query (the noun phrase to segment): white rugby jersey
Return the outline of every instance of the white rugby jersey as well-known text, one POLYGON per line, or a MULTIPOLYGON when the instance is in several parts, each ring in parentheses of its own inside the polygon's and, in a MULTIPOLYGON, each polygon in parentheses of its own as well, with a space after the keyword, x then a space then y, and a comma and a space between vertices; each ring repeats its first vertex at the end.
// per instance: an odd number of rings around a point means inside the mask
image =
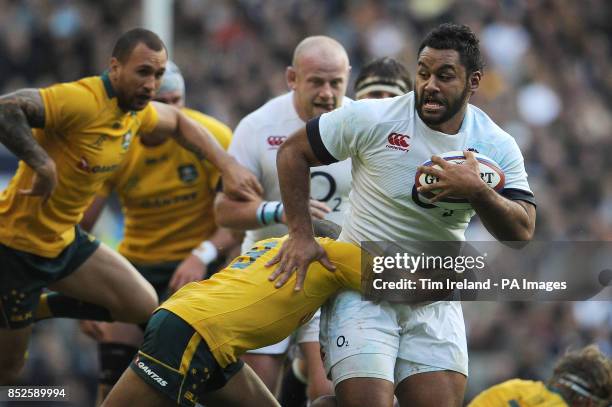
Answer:
MULTIPOLYGON (((280 201, 281 197, 276 164, 276 157, 279 147, 286 138, 299 129, 305 124, 296 111, 293 102, 293 91, 276 97, 242 119, 235 130, 228 152, 236 158, 238 162, 255 174, 262 185, 264 190, 263 199, 267 201, 280 201)), ((351 168, 350 159, 325 166, 311 168, 311 198, 325 202, 332 211, 325 218, 341 225, 343 217, 348 208, 348 197, 351 186, 351 168)), ((247 231, 245 239, 242 246, 243 250, 251 247, 254 242, 271 237, 281 236, 287 233, 287 227, 283 224, 276 224, 253 230, 247 231)), ((348 98, 344 98, 343 105, 353 102, 348 98)))
POLYGON ((490 157, 498 163, 505 174, 505 187, 501 193, 508 198, 528 201, 535 204, 533 195, 528 184, 522 155, 514 139, 495 124, 484 112, 472 105, 468 106, 462 126, 457 134, 449 135, 430 129, 419 117, 415 109, 414 92, 388 99, 358 101, 312 120, 307 125, 309 141, 320 162, 329 163, 351 157, 353 186, 350 196, 350 208, 345 220, 340 240, 358 243, 365 240, 384 241, 412 240, 421 241, 443 241, 464 240, 464 232, 475 210, 447 210, 423 203, 418 198, 414 184, 417 167, 436 154, 457 150, 473 149, 490 157))

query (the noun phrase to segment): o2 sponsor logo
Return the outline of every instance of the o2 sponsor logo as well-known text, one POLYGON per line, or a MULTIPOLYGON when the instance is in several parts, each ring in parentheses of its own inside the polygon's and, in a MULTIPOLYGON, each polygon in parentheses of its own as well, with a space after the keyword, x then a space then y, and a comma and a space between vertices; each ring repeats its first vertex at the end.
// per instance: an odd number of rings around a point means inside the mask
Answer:
POLYGON ((319 185, 316 191, 313 191, 313 199, 323 202, 329 205, 333 212, 340 212, 340 208, 342 204, 342 198, 336 195, 337 185, 336 181, 332 175, 323 171, 313 171, 310 176, 312 185, 313 181, 319 185))
POLYGON ((341 335, 336 338, 336 343, 337 347, 341 348, 342 347, 348 347, 349 345, 349 343, 345 336, 341 335))

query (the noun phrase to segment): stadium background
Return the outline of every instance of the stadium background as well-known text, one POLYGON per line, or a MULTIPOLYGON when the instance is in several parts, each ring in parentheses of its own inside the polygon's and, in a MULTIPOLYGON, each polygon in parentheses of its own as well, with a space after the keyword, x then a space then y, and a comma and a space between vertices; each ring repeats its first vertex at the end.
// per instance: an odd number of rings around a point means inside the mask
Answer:
MULTIPOLYGON (((185 73, 189 106, 212 115, 234 127, 240 118, 272 97, 286 91, 284 68, 289 63, 294 46, 306 35, 327 34, 339 40, 349 52, 354 76, 365 62, 378 56, 396 56, 414 72, 416 50, 425 33, 440 22, 451 21, 468 24, 478 33, 487 64, 481 88, 472 100, 517 139, 525 157, 529 180, 538 201, 537 240, 612 240, 612 141, 612 42, 608 16, 612 14, 612 3, 605 0, 522 0, 375 0, 175 0, 173 58, 185 73)), ((113 0, 0 0, 0 91, 4 93, 23 87, 38 87, 100 73, 104 68, 118 34, 142 23, 142 3, 113 0)), ((469 303, 464 305, 470 355, 470 378, 466 401, 485 387, 511 377, 543 379, 548 376, 554 359, 568 349, 594 342, 607 354, 612 355, 612 306, 611 302, 551 303, 469 303)), ((23 383, 70 386, 75 406, 93 405, 97 361, 94 342, 80 334, 74 321, 60 320, 41 323, 36 326, 23 383)), ((97 230, 106 241, 117 242, 121 228, 117 209, 107 211, 97 230)), ((13 156, 0 145, 0 186, 4 187, 17 164, 13 156)), ((477 222, 470 227, 468 236, 476 241, 490 238, 477 222)))

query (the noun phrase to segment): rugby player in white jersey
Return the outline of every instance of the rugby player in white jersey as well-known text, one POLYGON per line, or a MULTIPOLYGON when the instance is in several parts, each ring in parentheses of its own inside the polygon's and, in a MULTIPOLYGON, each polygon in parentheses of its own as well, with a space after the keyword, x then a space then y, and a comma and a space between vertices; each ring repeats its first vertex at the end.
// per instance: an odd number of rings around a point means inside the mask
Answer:
MULTIPOLYGON (((412 81, 406 67, 398 61, 390 57, 380 57, 369 62, 362 67, 355 81, 354 88, 355 99, 378 99, 403 95, 412 89, 412 81)), ((312 401, 313 392, 303 390, 308 381, 306 375, 308 363, 299 352, 294 358, 290 369, 286 371, 283 378, 279 400, 282 405, 287 407, 296 406, 303 406, 306 401, 305 396, 309 394, 312 401)))
MULTIPOLYGON (((477 89, 482 75, 482 62, 476 37, 466 25, 442 24, 427 35, 419 48, 414 92, 396 98, 359 101, 310 121, 287 140, 278 153, 279 181, 287 215, 290 236, 277 256, 270 262, 272 279, 278 278, 277 285, 281 285, 297 270, 296 289, 301 289, 308 263, 316 260, 333 269, 323 249, 313 240, 308 207, 308 167, 352 158, 353 187, 350 197, 350 213, 346 216, 340 240, 358 243, 362 241, 461 241, 470 219, 476 212, 489 231, 501 241, 529 241, 533 236, 535 221, 535 200, 528 184, 522 155, 514 139, 500 128, 483 112, 467 102, 477 89), (440 178, 440 194, 465 197, 474 209, 449 211, 420 201, 413 184, 418 165, 431 158, 441 166, 442 170, 421 169, 440 178), (473 154, 469 150, 475 150, 490 157, 499 164, 506 177, 505 189, 498 194, 481 180, 473 154), (466 165, 450 165, 435 155, 454 150, 466 151, 466 165), (400 147, 389 144, 391 132, 405 140, 400 147)), ((363 300, 357 292, 344 292, 323 308, 321 320, 321 344, 325 354, 325 365, 334 383, 338 405, 344 406, 392 406, 394 391, 401 406, 461 406, 466 383, 468 359, 464 324, 460 302, 440 301, 421 305, 391 304, 385 301, 374 303, 363 300)), ((427 185, 422 191, 432 190, 427 185)))
MULTIPOLYGON (((290 91, 271 100, 241 120, 234 132, 234 137, 228 151, 243 165, 252 171, 262 184, 264 191, 263 196, 254 196, 248 201, 233 200, 220 193, 216 201, 216 218, 219 225, 229 228, 247 230, 243 246, 244 251, 257 241, 286 234, 285 217, 280 195, 276 165, 276 155, 279 148, 290 134, 304 126, 305 122, 351 101, 344 97, 347 88, 350 66, 346 50, 336 41, 326 36, 312 36, 301 41, 295 49, 291 66, 286 69, 286 78, 290 91)), ((309 178, 312 192, 309 198, 310 213, 316 218, 324 218, 340 224, 348 205, 348 196, 351 183, 350 160, 311 170, 309 178)), ((314 362, 308 364, 309 395, 313 397, 332 392, 331 383, 325 378, 318 341, 319 321, 318 316, 298 331, 297 340, 307 360, 314 362)), ((283 358, 289 346, 289 338, 277 344, 255 351, 242 358, 253 368, 272 392, 276 389, 283 358)))

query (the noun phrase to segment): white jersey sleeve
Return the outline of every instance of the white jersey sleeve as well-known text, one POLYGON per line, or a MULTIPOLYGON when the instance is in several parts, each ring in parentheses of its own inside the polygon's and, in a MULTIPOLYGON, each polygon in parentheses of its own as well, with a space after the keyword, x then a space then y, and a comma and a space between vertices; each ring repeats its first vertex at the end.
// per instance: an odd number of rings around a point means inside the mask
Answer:
POLYGON ((505 178, 505 185, 502 194, 510 199, 524 200, 535 204, 535 199, 528 183, 526 170, 525 169, 523 156, 518 146, 512 137, 503 147, 500 152, 500 157, 496 160, 504 172, 505 178))
POLYGON ((262 170, 260 161, 258 159, 259 155, 253 150, 259 147, 257 142, 256 144, 256 133, 249 123, 248 117, 240 121, 234 132, 232 140, 228 149, 228 153, 234 157, 242 165, 249 170, 261 181, 262 177, 262 170))
POLYGON ((470 105, 471 110, 476 120, 477 124, 470 131, 471 136, 475 133, 476 137, 470 137, 469 145, 473 147, 479 152, 485 154, 496 162, 504 172, 505 180, 504 188, 500 193, 507 198, 513 200, 521 200, 529 202, 535 205, 535 198, 528 182, 528 176, 525 168, 523 156, 514 138, 500 128, 481 111, 475 107, 470 105))
POLYGON ((367 141, 367 134, 372 125, 369 115, 363 109, 363 102, 349 104, 334 111, 324 114, 318 118, 310 121, 307 126, 307 131, 309 140, 315 154, 323 164, 327 164, 357 156, 361 146, 360 145, 367 141))

